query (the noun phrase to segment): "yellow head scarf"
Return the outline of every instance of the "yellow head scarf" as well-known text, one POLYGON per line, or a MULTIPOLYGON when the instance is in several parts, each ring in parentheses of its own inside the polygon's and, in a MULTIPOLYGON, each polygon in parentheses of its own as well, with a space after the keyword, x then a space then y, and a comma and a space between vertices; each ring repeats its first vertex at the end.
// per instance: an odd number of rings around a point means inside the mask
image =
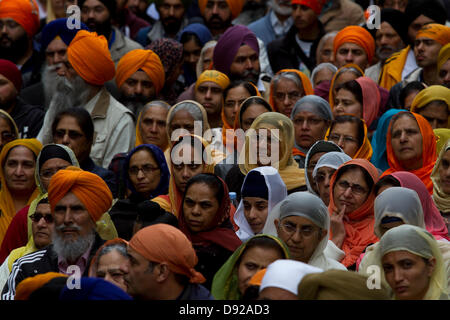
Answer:
POLYGON ((205 70, 199 77, 196 82, 195 86, 195 90, 197 90, 198 86, 202 83, 207 82, 213 82, 219 85, 223 90, 227 88, 230 82, 230 81, 227 75, 216 70, 205 70))
MULTIPOLYGON (((420 91, 415 97, 411 105, 410 111, 413 112, 418 113, 418 110, 425 106, 431 102, 436 101, 444 101, 447 105, 448 109, 450 113, 450 89, 440 85, 432 85, 420 91)), ((450 115, 448 118, 448 127, 450 124, 450 115)))
POLYGON ((441 48, 438 57, 437 68, 437 72, 439 72, 439 71, 442 67, 450 58, 450 43, 447 44, 441 48))
MULTIPOLYGON (((450 213, 450 195, 445 193, 440 186, 441 185, 440 180, 439 169, 442 159, 444 155, 450 148, 450 139, 447 139, 444 145, 441 150, 431 174, 431 179, 433 183, 433 200, 439 210, 444 213, 450 213)), ((449 129, 446 130, 450 131, 449 129)))

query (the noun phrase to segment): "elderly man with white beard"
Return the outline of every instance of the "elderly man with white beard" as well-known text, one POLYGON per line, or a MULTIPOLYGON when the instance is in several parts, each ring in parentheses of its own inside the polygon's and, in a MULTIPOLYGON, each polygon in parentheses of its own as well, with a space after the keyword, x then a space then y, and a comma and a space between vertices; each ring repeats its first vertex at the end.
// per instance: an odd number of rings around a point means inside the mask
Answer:
POLYGON ((46 144, 52 141, 51 125, 56 114, 69 107, 76 107, 85 108, 91 115, 94 125, 94 140, 90 155, 96 165, 107 168, 114 156, 119 153, 127 153, 135 144, 135 129, 132 112, 115 99, 106 89, 105 83, 115 77, 115 66, 110 54, 106 38, 82 29, 76 35, 67 48, 67 60, 57 72, 63 79, 57 86, 57 90, 46 113, 43 126, 38 136, 39 140, 46 144))
POLYGON ((54 229, 52 235, 52 244, 39 251, 34 252, 19 259, 14 263, 11 273, 2 291, 2 300, 14 300, 16 286, 24 279, 48 272, 58 272, 76 277, 87 276, 90 262, 97 250, 104 242, 95 231, 96 223, 101 217, 112 206, 112 195, 107 185, 100 177, 95 174, 71 166, 60 170, 51 178, 48 190, 48 196, 54 221, 54 229))

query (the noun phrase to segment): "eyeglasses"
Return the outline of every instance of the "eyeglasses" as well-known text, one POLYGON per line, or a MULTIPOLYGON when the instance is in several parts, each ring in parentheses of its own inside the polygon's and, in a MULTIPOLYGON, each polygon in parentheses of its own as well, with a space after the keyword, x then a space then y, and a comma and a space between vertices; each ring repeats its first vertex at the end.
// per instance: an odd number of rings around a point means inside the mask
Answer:
POLYGON ((52 223, 54 220, 53 216, 50 214, 46 214, 44 215, 40 213, 35 213, 31 215, 30 218, 32 221, 38 223, 43 217, 45 221, 47 223, 52 223))
POLYGON ((351 184, 348 182, 344 180, 342 180, 336 183, 337 187, 342 190, 340 191, 345 191, 349 188, 351 188, 351 191, 353 194, 360 195, 366 194, 369 191, 365 189, 365 188, 358 184, 351 184))
POLYGON ((47 169, 41 172, 40 175, 42 178, 49 179, 58 171, 62 169, 68 168, 66 167, 68 166, 63 166, 61 167, 60 167, 52 169, 47 169))
POLYGON ((64 138, 65 135, 68 134, 69 138, 73 140, 79 139, 80 138, 84 136, 85 135, 81 133, 74 130, 67 130, 59 129, 55 131, 55 137, 60 139, 64 138))
POLYGON ((160 168, 151 166, 152 165, 145 165, 142 167, 133 166, 128 169, 129 174, 137 176, 140 170, 141 171, 146 175, 155 171, 160 170, 160 168))
POLYGON ((304 226, 297 227, 297 226, 288 222, 284 222, 280 226, 286 234, 287 234, 291 237, 298 231, 301 236, 304 237, 309 237, 314 233, 317 228, 308 225, 304 226))
POLYGON ((335 134, 331 134, 327 136, 328 141, 334 142, 334 143, 338 144, 341 140, 342 138, 344 143, 358 143, 358 140, 350 136, 347 136, 335 134))
POLYGON ((300 92, 292 91, 294 92, 285 93, 279 92, 275 93, 274 97, 278 100, 281 101, 283 101, 285 98, 287 96, 289 100, 296 100, 300 98, 301 94, 300 92))

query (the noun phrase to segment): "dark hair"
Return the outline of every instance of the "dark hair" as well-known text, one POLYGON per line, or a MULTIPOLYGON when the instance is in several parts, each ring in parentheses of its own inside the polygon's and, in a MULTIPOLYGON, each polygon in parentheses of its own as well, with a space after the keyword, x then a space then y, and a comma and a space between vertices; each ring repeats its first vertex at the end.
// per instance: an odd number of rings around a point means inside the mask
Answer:
POLYGON ((2 118, 7 121, 9 128, 10 126, 10 130, 11 134, 14 136, 14 140, 15 139, 19 138, 16 135, 15 127, 18 127, 13 122, 14 120, 6 115, 2 113, 0 113, 0 118, 2 118))
POLYGON ((335 184, 343 174, 349 171, 357 169, 361 170, 363 173, 364 179, 369 188, 369 194, 372 190, 374 185, 374 181, 370 174, 368 173, 366 169, 356 164, 350 164, 343 167, 339 170, 338 170, 335 181, 335 184))
POLYGON ((184 44, 190 41, 190 40, 194 40, 194 41, 198 47, 199 46, 201 49, 203 46, 201 43, 199 38, 195 33, 191 32, 184 32, 181 37, 180 39, 180 43, 183 44, 184 44))
POLYGON ((230 89, 231 89, 242 86, 250 95, 251 96, 257 96, 257 92, 255 88, 252 84, 247 81, 243 80, 233 80, 227 88, 223 91, 223 96, 225 100, 227 96, 230 89))
POLYGON ((196 184, 203 183, 210 187, 214 192, 215 197, 220 205, 222 202, 224 196, 224 192, 225 192, 223 184, 221 180, 217 175, 210 173, 201 173, 197 175, 196 175, 188 180, 185 190, 185 193, 183 199, 183 204, 184 202, 184 198, 187 193, 187 192, 191 185, 196 184))
POLYGON ((340 124, 349 122, 352 123, 357 124, 358 134, 358 145, 359 149, 362 145, 364 140, 364 122, 359 118, 355 116, 351 115, 339 115, 332 121, 330 126, 330 130, 329 132, 331 133, 333 129, 335 124, 339 123, 340 124))
POLYGON ((401 187, 401 184, 398 179, 391 175, 387 175, 383 177, 375 184, 374 190, 374 194, 377 195, 380 189, 385 186, 389 186, 389 185, 397 187, 401 187))
POLYGON ((393 116, 390 121, 390 129, 392 134, 393 126, 394 128, 393 124, 399 119, 406 116, 412 119, 417 123, 417 121, 413 114, 409 111, 405 110, 398 113, 393 116))
POLYGON ((339 85, 335 88, 336 95, 340 89, 344 89, 351 92, 355 97, 358 102, 363 106, 364 104, 363 98, 362 89, 359 83, 355 80, 351 80, 343 83, 339 85))
POLYGON ((48 197, 44 197, 46 198, 42 198, 37 204, 37 205, 42 204, 49 204, 49 202, 48 197))
POLYGON ((266 249, 273 249, 277 251, 280 255, 282 259, 285 259, 285 253, 279 243, 278 243, 273 239, 267 236, 258 236, 260 237, 255 237, 248 241, 245 248, 241 254, 235 266, 239 266, 240 263, 242 258, 246 253, 249 250, 255 247, 262 247, 266 249))
POLYGON ((422 82, 416 81, 411 81, 413 82, 409 82, 406 86, 402 88, 399 95, 399 99, 402 106, 404 109, 405 101, 406 97, 407 97, 412 93, 415 91, 420 91, 424 89, 425 89, 425 87, 422 82))
POLYGON ((171 213, 167 212, 163 209, 162 209, 158 203, 148 200, 144 200, 146 201, 140 202, 137 206, 137 213, 135 223, 141 224, 140 229, 144 228, 148 226, 160 223, 168 224, 178 228, 178 221, 175 215, 171 213))
POLYGON ((246 301, 257 300, 259 296, 259 290, 260 286, 254 285, 250 285, 245 291, 241 299, 241 300, 246 301))
POLYGON ((52 135, 54 136, 56 131, 56 127, 62 118, 68 116, 75 118, 82 131, 88 140, 88 141, 93 142, 94 129, 94 125, 91 116, 87 110, 83 108, 79 107, 75 107, 73 108, 69 108, 64 110, 60 112, 56 115, 52 124, 52 135))

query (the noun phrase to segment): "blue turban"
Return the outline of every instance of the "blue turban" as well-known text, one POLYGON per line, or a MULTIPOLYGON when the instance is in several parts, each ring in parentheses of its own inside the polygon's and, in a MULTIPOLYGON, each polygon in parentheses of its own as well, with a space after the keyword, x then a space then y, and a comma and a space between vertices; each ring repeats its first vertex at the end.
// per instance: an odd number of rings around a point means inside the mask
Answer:
POLYGON ((190 24, 183 29, 179 35, 178 40, 180 42, 183 35, 183 34, 187 33, 191 33, 196 35, 200 41, 201 46, 202 46, 207 42, 211 40, 212 40, 212 35, 210 31, 205 25, 198 23, 192 23, 194 24, 190 24))
POLYGON ((46 25, 43 29, 41 33, 41 51, 45 51, 50 42, 54 40, 56 36, 59 36, 66 45, 68 46, 79 30, 85 30, 89 31, 88 27, 84 23, 80 22, 80 29, 69 29, 67 25, 68 18, 61 18, 52 21, 46 25))
POLYGON ((127 293, 117 286, 101 278, 82 277, 80 281, 80 289, 75 288, 69 289, 67 285, 63 288, 58 299, 63 300, 73 300, 71 301, 79 300, 77 301, 84 300, 133 300, 127 293))

